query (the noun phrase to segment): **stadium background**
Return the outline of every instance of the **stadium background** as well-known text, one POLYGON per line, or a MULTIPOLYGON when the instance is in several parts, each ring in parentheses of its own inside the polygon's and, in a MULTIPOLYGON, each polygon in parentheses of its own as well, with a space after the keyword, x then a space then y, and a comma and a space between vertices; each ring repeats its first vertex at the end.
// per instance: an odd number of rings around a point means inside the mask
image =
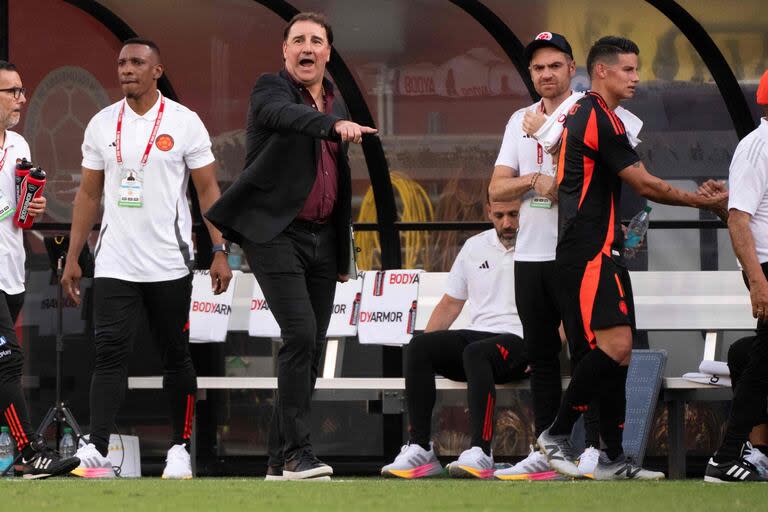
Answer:
MULTIPOLYGON (((67 231, 78 180, 82 133, 92 114, 121 97, 114 64, 123 39, 135 34, 157 41, 167 70, 163 89, 200 114, 213 139, 223 188, 239 174, 244 156, 244 124, 250 90, 258 75, 280 69, 283 21, 297 9, 325 12, 334 26, 336 54, 329 69, 357 121, 370 116, 382 137, 351 150, 354 195, 353 206, 366 268, 418 267, 436 271, 447 270, 463 240, 485 227, 482 209, 484 190, 510 113, 532 102, 531 88, 521 73, 522 45, 544 29, 566 34, 573 46, 578 68, 575 88, 588 87, 583 62, 592 40, 613 33, 627 36, 639 43, 642 81, 636 98, 625 105, 644 120, 642 154, 652 172, 691 190, 702 177, 724 177, 737 140, 755 126, 759 114, 752 104, 757 81, 768 64, 767 12, 760 0, 661 1, 511 0, 460 1, 436 0, 159 0, 0 0, 0 55, 18 64, 27 90, 27 108, 17 129, 29 140, 35 161, 49 171, 49 213, 27 237, 31 275, 28 300, 19 329, 25 345, 33 417, 37 421, 53 400, 54 342, 51 321, 55 301, 40 237, 67 231)), ((211 391, 199 408, 199 470, 204 474, 254 473, 262 462, 272 393, 247 391, 211 391)), ((395 453, 402 441, 403 417, 369 413, 365 402, 324 402, 314 408, 316 452, 341 469, 370 472, 395 453)), ((646 249, 632 264, 639 270, 731 270, 737 267, 724 225, 694 210, 656 206, 646 249)), ((194 346, 195 361, 200 375, 273 375, 273 343, 234 332, 224 344, 194 346)), ((156 471, 166 450, 165 403, 159 391, 130 392, 117 424, 121 432, 140 435, 146 472, 156 471)), ((86 324, 68 304, 65 395, 81 423, 87 424, 87 398, 93 356, 86 324)), ((503 393, 495 449, 497 457, 518 457, 527 453, 532 426, 528 393, 503 393)), ((462 395, 442 395, 435 416, 435 441, 444 456, 461 451, 468 441, 468 424, 462 395)), ((402 369, 401 349, 364 346, 348 342, 342 376, 396 376, 402 369)), ((687 439, 693 462, 712 452, 728 405, 707 403, 689 407, 687 439)), ((678 376, 697 367, 704 343, 700 333, 652 333, 648 344, 671 352, 666 374, 678 376)), ((159 374, 147 333, 136 345, 131 375, 159 374)), ((664 416, 660 408, 649 455, 660 459, 665 453, 664 416)), ((623 215, 627 219, 644 204, 637 197, 628 197, 623 215)), ((197 226, 200 255, 209 242, 197 226)))

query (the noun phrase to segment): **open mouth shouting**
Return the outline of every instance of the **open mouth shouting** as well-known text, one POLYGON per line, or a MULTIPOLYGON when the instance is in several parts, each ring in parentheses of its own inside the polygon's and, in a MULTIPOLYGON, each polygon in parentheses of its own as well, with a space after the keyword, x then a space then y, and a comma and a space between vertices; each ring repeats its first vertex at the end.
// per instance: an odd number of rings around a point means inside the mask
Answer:
POLYGON ((311 57, 303 57, 299 59, 299 68, 304 69, 308 70, 313 68, 315 64, 315 59, 311 57))

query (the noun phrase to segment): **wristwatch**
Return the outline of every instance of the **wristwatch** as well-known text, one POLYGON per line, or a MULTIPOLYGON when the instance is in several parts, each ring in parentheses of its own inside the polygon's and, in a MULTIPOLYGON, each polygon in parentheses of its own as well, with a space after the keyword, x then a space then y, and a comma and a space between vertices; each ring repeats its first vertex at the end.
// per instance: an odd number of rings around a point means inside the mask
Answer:
POLYGON ((226 255, 229 255, 230 252, 229 245, 225 243, 223 244, 215 244, 213 245, 211 251, 213 255, 217 252, 222 252, 226 255))

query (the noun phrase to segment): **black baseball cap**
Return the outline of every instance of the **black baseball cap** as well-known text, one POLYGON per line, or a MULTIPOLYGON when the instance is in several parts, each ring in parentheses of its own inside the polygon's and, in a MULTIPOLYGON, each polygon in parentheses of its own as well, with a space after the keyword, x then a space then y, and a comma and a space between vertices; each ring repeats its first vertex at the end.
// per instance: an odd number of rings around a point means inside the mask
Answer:
POLYGON ((540 32, 526 47, 524 51, 524 56, 529 64, 535 51, 543 47, 553 47, 567 54, 573 60, 573 54, 571 46, 565 37, 559 34, 550 32, 540 32))

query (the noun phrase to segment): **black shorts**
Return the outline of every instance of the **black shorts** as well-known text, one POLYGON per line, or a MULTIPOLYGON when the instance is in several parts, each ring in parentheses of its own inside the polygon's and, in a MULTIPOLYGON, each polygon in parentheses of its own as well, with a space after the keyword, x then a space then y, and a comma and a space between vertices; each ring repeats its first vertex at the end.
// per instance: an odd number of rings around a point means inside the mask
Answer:
POLYGON ((596 347, 594 331, 621 325, 629 325, 635 332, 635 313, 630 279, 628 269, 602 253, 586 264, 558 263, 557 269, 561 287, 560 301, 565 332, 575 355, 583 355, 583 351, 596 347))

